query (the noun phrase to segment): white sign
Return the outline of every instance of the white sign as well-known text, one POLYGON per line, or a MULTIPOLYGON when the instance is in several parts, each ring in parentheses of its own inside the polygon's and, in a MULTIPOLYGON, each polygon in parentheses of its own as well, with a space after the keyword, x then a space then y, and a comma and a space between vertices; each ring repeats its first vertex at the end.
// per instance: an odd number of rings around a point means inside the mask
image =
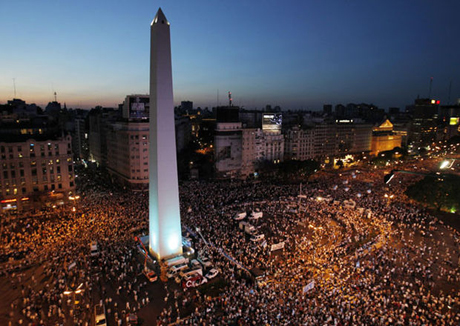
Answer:
POLYGON ((285 242, 284 244, 284 242, 279 242, 281 243, 271 245, 271 251, 275 251, 281 249, 285 248, 284 247, 285 242))
POLYGON ((303 289, 303 292, 304 294, 313 289, 315 285, 315 281, 314 280, 312 281, 306 285, 303 289))

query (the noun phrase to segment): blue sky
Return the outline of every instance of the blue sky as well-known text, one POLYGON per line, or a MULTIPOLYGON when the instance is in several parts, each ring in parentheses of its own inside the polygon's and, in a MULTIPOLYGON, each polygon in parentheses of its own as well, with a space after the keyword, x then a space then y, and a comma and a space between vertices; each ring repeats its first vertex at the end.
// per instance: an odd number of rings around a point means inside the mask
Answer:
POLYGON ((201 0, 137 1, 82 0, 78 1, 56 0, 31 1, 27 0, 0 0, 0 104, 14 97, 14 81, 18 98, 43 105, 54 99, 54 91, 59 101, 70 107, 90 108, 97 105, 116 106, 128 94, 136 93, 147 94, 149 89, 149 61, 150 23, 160 6, 171 24, 174 95, 176 104, 183 100, 192 100, 196 106, 209 107, 227 103, 227 92, 232 91, 234 104, 250 108, 261 108, 268 104, 279 105, 284 109, 321 109, 323 104, 368 102, 386 108, 394 106, 403 108, 417 97, 428 97, 430 77, 433 77, 432 96, 446 103, 449 97, 449 86, 451 82, 451 103, 460 97, 460 19, 460 0, 429 1, 425 0, 376 1, 343 0, 287 1, 264 0, 240 1, 201 0))

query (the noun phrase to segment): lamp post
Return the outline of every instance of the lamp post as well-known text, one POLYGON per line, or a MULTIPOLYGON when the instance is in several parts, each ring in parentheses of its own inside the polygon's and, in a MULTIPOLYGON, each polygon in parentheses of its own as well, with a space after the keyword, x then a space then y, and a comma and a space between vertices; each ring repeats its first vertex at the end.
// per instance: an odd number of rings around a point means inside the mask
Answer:
POLYGON ((440 176, 440 174, 438 173, 425 173, 409 171, 399 170, 391 170, 391 172, 390 173, 385 175, 384 178, 384 183, 388 185, 393 178, 396 173, 400 173, 416 175, 423 176, 434 177, 436 178, 440 176))
POLYGON ((69 196, 68 199, 73 202, 72 212, 76 213, 76 208, 78 201, 80 198, 79 194, 74 196, 69 196))
POLYGON ((82 283, 76 288, 78 289, 72 290, 67 290, 63 292, 65 296, 66 295, 72 295, 72 306, 75 313, 75 304, 76 294, 79 294, 83 292, 84 290, 83 288, 82 290, 83 283, 82 283))
POLYGON ((386 199, 387 197, 387 206, 389 206, 391 199, 395 198, 394 197, 394 194, 388 195, 386 192, 384 196, 386 199))

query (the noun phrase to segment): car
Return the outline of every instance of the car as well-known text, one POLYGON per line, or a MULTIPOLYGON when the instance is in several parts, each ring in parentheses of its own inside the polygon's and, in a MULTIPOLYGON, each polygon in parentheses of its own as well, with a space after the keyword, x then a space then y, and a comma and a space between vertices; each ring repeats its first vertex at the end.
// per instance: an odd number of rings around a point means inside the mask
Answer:
POLYGON ((175 265, 168 270, 166 275, 168 278, 172 278, 179 274, 180 271, 186 269, 188 269, 188 265, 184 263, 184 264, 175 265))
POLYGON ((208 279, 204 277, 202 277, 202 278, 195 281, 195 287, 199 286, 208 282, 208 279))
POLYGON ((200 279, 202 278, 202 274, 201 274, 197 272, 193 272, 195 273, 188 274, 183 276, 182 279, 183 280, 185 281, 200 279))
POLYGON ((167 267, 170 268, 176 265, 188 264, 189 260, 189 259, 182 256, 177 256, 177 257, 170 259, 169 259, 164 262, 167 267))
POLYGON ((263 217, 263 212, 259 211, 252 211, 251 215, 249 216, 249 220, 256 220, 263 217))
POLYGON ((180 277, 184 278, 185 277, 189 275, 193 275, 198 274, 203 275, 202 269, 200 264, 200 266, 199 267, 184 269, 179 272, 180 277))
POLYGON ((264 234, 256 234, 252 236, 251 236, 250 240, 254 242, 256 242, 260 241, 264 239, 264 234))
POLYGON ((137 314, 133 313, 130 313, 127 318, 127 325, 129 326, 134 325, 138 325, 138 318, 137 314))
POLYGON ((236 213, 233 218, 234 220, 238 221, 242 220, 246 218, 247 214, 246 212, 242 212, 240 213, 236 213))
POLYGON ((191 267, 193 268, 197 267, 201 267, 201 266, 200 262, 195 259, 192 259, 190 263, 191 267))
POLYGON ((150 282, 154 282, 158 280, 158 277, 154 271, 147 269, 143 271, 143 273, 150 282))
POLYGON ((215 278, 219 273, 219 271, 215 268, 214 268, 210 270, 205 276, 208 280, 215 278))
POLYGON ((102 302, 98 304, 95 307, 95 325, 98 326, 107 326, 107 322, 106 318, 105 307, 102 302))
POLYGON ((203 266, 205 268, 210 268, 212 266, 212 262, 206 257, 199 257, 198 260, 203 266))
POLYGON ((90 255, 93 257, 98 255, 99 254, 98 245, 96 241, 92 241, 94 242, 91 242, 90 247, 90 255))
POLYGON ((199 274, 195 274, 197 275, 186 277, 186 278, 182 280, 182 287, 183 289, 196 287, 205 283, 207 283, 208 280, 206 278, 199 274))

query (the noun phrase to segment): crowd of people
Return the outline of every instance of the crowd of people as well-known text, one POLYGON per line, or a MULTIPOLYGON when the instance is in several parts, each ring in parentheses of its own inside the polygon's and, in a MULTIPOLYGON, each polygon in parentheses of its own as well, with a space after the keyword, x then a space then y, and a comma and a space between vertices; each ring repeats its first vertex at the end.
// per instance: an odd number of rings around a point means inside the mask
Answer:
POLYGON ((99 186, 94 178, 82 178, 79 184, 80 198, 63 206, 50 207, 35 213, 2 220, 1 255, 4 258, 0 272, 10 284, 13 299, 10 305, 8 321, 10 325, 91 325, 94 318, 94 305, 102 301, 105 305, 109 320, 113 320, 116 325, 126 324, 126 320, 131 312, 135 312, 149 304, 153 294, 145 291, 146 279, 140 276, 143 266, 137 258, 136 244, 133 234, 146 227, 147 215, 148 215, 146 193, 110 192, 115 190, 99 186), (90 254, 90 243, 97 243, 97 252, 94 256, 90 254))
MULTIPOLYGON (((182 210, 190 212, 183 217, 183 224, 197 226, 208 242, 216 245, 207 248, 229 284, 218 297, 207 298, 201 308, 176 324, 211 325, 406 325, 459 325, 460 298, 459 237, 457 230, 447 226, 404 196, 405 175, 389 187, 383 184, 383 172, 370 170, 345 174, 336 173, 319 175, 309 185, 278 185, 259 183, 232 182, 223 184, 196 182, 187 183, 181 188, 182 210), (264 212, 264 218, 251 221, 264 235, 267 245, 254 245, 231 217, 238 213, 258 209, 264 212), (249 270, 256 268, 265 271, 265 283, 252 283, 244 276, 245 272, 223 257, 223 250, 249 270), (272 253, 270 245, 284 241, 285 247, 281 254, 272 253)), ((164 310, 162 324, 169 324, 173 320, 164 310)))
POLYGON ((157 293, 147 292, 147 282, 142 273, 143 264, 137 258, 135 235, 147 229, 148 215, 148 194, 143 192, 133 192, 102 185, 94 175, 85 178, 83 173, 79 183, 80 200, 60 208, 49 208, 37 214, 2 220, 0 244, 2 261, 0 280, 10 280, 15 296, 10 305, 8 321, 10 325, 92 325, 94 304, 103 301, 110 321, 118 325, 126 325, 129 314, 152 308, 152 301, 160 299, 164 307, 156 321, 159 325, 460 325, 460 277, 459 258, 460 236, 457 230, 443 223, 404 195, 405 180, 415 176, 401 175, 390 186, 383 184, 383 170, 370 169, 361 171, 317 173, 305 184, 278 184, 262 181, 234 181, 216 182, 188 181, 180 184, 181 218, 185 233, 192 237, 196 253, 209 257, 219 272, 219 294, 196 290, 180 291, 171 279, 157 293), (252 241, 233 218, 239 212, 263 211, 263 217, 249 221, 264 238, 260 241, 252 241), (99 254, 90 256, 90 244, 97 240, 99 254), (262 278, 254 279, 254 270, 262 271, 262 278), (282 244, 281 250, 272 251, 274 244, 282 244))

